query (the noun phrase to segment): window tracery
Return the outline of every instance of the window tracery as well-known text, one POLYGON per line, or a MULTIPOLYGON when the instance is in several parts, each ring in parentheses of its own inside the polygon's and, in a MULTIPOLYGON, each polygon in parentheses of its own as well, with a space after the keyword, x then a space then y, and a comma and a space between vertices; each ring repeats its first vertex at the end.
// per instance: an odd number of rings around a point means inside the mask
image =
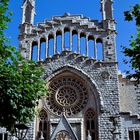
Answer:
POLYGON ((47 114, 43 109, 39 114, 39 122, 38 135, 38 139, 42 137, 43 135, 44 140, 47 140, 49 137, 48 133, 49 135, 48 131, 49 133, 49 127, 47 114))
POLYGON ((95 140, 96 138, 96 131, 94 130, 96 130, 95 126, 96 128, 95 123, 95 114, 92 109, 90 109, 86 112, 85 116, 85 120, 86 132, 86 136, 87 138, 89 134, 91 136, 91 140, 95 140))
POLYGON ((86 105, 88 100, 88 94, 87 90, 82 82, 77 79, 69 77, 65 77, 58 79, 51 82, 49 86, 49 94, 47 98, 46 97, 47 106, 53 113, 60 116, 64 111, 66 115, 69 116, 79 113, 86 105))

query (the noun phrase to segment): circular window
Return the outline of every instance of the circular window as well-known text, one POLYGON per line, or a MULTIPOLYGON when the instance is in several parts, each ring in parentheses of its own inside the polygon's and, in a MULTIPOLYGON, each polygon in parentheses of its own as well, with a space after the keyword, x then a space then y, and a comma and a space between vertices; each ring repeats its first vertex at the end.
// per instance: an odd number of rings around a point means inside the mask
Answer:
POLYGON ((46 99, 47 105, 47 106, 51 111, 57 115, 61 115, 64 111, 67 116, 68 116, 76 114, 82 110, 85 106, 87 103, 88 99, 88 95, 87 90, 83 83, 76 79, 67 77, 66 77, 52 81, 49 85, 49 93, 46 99))
POLYGON ((57 93, 56 95, 56 99, 58 103, 62 106, 63 106, 67 107, 72 105, 76 102, 77 98, 77 94, 74 88, 65 86, 61 88, 60 88, 57 93))

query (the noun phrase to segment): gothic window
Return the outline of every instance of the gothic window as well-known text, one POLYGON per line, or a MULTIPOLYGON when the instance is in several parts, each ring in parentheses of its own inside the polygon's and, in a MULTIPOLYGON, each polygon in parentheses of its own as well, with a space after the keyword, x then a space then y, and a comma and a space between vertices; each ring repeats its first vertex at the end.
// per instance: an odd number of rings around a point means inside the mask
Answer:
POLYGON ((35 41, 33 41, 32 45, 31 56, 31 60, 37 61, 39 56, 38 55, 38 43, 35 41))
POLYGON ((86 112, 85 116, 85 120, 86 132, 86 136, 87 138, 89 134, 90 135, 92 139, 93 140, 97 139, 96 138, 95 125, 95 114, 92 109, 90 109, 86 112))
POLYGON ((73 52, 77 52, 78 54, 78 32, 75 30, 73 30, 72 33, 72 50, 73 52))
POLYGON ((39 140, 42 136, 44 139, 44 140, 48 140, 49 136, 48 133, 49 135, 49 126, 47 114, 44 110, 42 110, 39 115, 39 124, 38 128, 39 126, 38 131, 38 138, 39 140))
POLYGON ((58 30, 56 33, 56 51, 59 55, 62 51, 62 31, 58 30))
POLYGON ((80 35, 80 54, 82 55, 86 55, 86 35, 83 31, 80 35))
POLYGON ((0 133, 0 140, 8 140, 8 134, 6 133, 0 133))
POLYGON ((71 140, 71 138, 68 132, 66 131, 62 131, 58 132, 58 134, 56 136, 55 140, 71 140))
POLYGON ((104 52, 103 43, 101 39, 99 37, 96 41, 96 45, 97 53, 97 59, 100 60, 104 60, 104 52))
POLYGON ((133 131, 129 131, 129 140, 139 140, 140 138, 140 132, 139 131, 135 131, 131 130, 133 131))
POLYGON ((64 111, 66 115, 69 116, 79 113, 86 105, 88 100, 88 93, 86 88, 82 82, 76 79, 69 77, 65 77, 52 81, 49 85, 49 93, 46 99, 47 106, 50 110, 51 111, 55 114, 61 116, 64 111))
POLYGON ((66 50, 69 50, 70 48, 70 29, 66 27, 64 30, 64 36, 65 46, 64 46, 66 50))
POLYGON ((45 38, 41 38, 40 41, 40 60, 44 60, 46 56, 46 39, 45 38))
POLYGON ((92 58, 97 58, 93 55, 95 55, 95 46, 93 45, 95 45, 94 41, 94 37, 91 35, 89 35, 88 38, 88 56, 92 58))
POLYGON ((50 56, 50 57, 54 55, 54 35, 53 34, 49 34, 48 39, 48 56, 50 56))

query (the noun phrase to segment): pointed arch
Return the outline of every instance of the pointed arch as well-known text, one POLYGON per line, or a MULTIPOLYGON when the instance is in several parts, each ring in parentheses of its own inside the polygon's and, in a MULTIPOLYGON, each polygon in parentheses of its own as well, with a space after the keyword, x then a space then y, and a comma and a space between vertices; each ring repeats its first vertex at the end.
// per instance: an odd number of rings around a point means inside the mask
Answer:
POLYGON ((94 47, 95 43, 94 40, 95 42, 93 35, 89 35, 88 38, 88 48, 89 46, 88 51, 88 56, 92 58, 95 58, 94 53, 95 55, 95 45, 94 47))
POLYGON ((40 60, 44 60, 46 55, 46 41, 45 37, 42 37, 40 40, 40 60))
POLYGON ((81 32, 80 35, 80 54, 82 55, 86 55, 86 33, 85 32, 81 32))
POLYGON ((95 140, 97 135, 97 131, 96 120, 96 114, 93 110, 93 109, 90 108, 86 111, 84 120, 85 122, 85 129, 86 137, 87 139, 90 134, 91 140, 95 140))
POLYGON ((59 55, 62 51, 62 31, 61 30, 57 30, 56 33, 56 51, 59 55))
POLYGON ((38 129, 37 135, 37 139, 40 139, 42 137, 45 139, 43 140, 48 140, 49 138, 50 124, 49 123, 48 116, 47 112, 43 109, 41 109, 38 116, 38 126, 37 131, 38 129))
POLYGON ((72 50, 74 53, 78 53, 78 31, 77 30, 73 30, 72 33, 72 43, 73 41, 72 46, 72 50))
POLYGON ((54 34, 52 33, 51 32, 48 36, 48 56, 50 57, 54 55, 54 34))
POLYGON ((65 50, 70 50, 70 28, 69 27, 65 27, 64 30, 64 46, 65 50))
POLYGON ((104 53, 103 42, 101 38, 98 38, 96 41, 97 55, 97 59, 100 60, 104 60, 104 53))
POLYGON ((64 66, 52 72, 53 74, 46 77, 46 76, 43 78, 47 79, 45 80, 49 82, 50 81, 58 76, 67 72, 71 73, 73 76, 77 76, 78 77, 83 81, 86 83, 87 83, 88 87, 90 87, 93 92, 95 98, 97 109, 98 114, 99 112, 104 110, 104 104, 102 94, 98 91, 100 91, 96 83, 95 84, 95 80, 94 82, 91 77, 81 69, 76 68, 70 65, 65 65, 67 66, 64 66))
POLYGON ((39 56, 38 55, 38 42, 37 41, 33 41, 32 43, 31 54, 31 60, 37 61, 39 56))

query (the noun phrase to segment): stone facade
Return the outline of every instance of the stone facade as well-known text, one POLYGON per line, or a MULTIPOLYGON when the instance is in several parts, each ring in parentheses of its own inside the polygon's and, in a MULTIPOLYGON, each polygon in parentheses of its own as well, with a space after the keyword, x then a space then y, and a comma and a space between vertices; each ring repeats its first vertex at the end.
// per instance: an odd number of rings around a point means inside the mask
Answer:
POLYGON ((27 140, 61 140, 59 139, 68 140, 115 140, 140 140, 140 122, 139 118, 140 106, 140 97, 139 90, 133 85, 136 82, 127 80, 119 75, 118 77, 118 70, 116 56, 116 49, 115 36, 116 38, 115 21, 113 18, 113 0, 101 0, 101 10, 103 19, 101 22, 79 15, 71 15, 67 13, 62 16, 55 16, 50 20, 46 20, 42 23, 38 23, 37 26, 33 25, 35 9, 35 0, 24 0, 23 7, 23 14, 22 23, 20 26, 20 33, 19 37, 21 54, 26 59, 32 59, 40 62, 45 69, 44 79, 46 80, 46 85, 50 94, 39 101, 39 105, 38 107, 39 113, 31 124, 30 126, 30 130, 27 136, 27 140), (89 46, 91 40, 93 44, 92 49, 89 46), (98 54, 102 54, 102 58, 98 58, 98 54), (58 36, 61 42, 58 46, 58 36), (99 42, 102 49, 99 52, 99 42), (70 33, 66 40, 66 33, 70 33), (84 40, 84 45, 81 41, 82 37, 84 40), (93 56, 89 55, 93 50, 93 56), (76 41, 74 41, 74 36, 76 36, 76 41), (53 45, 51 44, 51 40, 53 41, 53 45), (68 46, 65 42, 69 42, 68 46))

